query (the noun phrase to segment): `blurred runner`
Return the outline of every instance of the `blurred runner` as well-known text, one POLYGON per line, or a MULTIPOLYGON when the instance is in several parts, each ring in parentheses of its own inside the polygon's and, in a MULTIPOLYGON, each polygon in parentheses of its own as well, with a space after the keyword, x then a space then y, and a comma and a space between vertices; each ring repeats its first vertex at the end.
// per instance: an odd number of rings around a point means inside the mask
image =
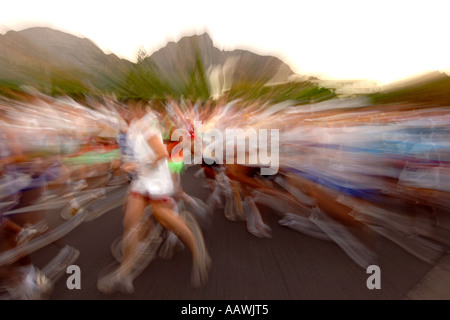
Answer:
POLYGON ((192 282, 193 286, 200 286, 206 282, 210 259, 202 240, 195 236, 184 219, 174 210, 174 203, 172 197, 174 190, 167 159, 169 155, 163 142, 157 119, 153 113, 149 112, 147 102, 139 99, 132 99, 126 102, 133 117, 128 130, 128 140, 131 146, 135 162, 129 162, 122 165, 123 170, 127 172, 135 172, 136 177, 131 184, 123 224, 124 228, 123 243, 123 259, 119 269, 99 280, 98 289, 105 293, 111 293, 118 290, 127 293, 134 292, 132 275, 133 262, 140 236, 139 231, 142 227, 141 221, 144 211, 149 203, 152 207, 154 218, 165 228, 175 233, 191 252, 193 261, 192 282))

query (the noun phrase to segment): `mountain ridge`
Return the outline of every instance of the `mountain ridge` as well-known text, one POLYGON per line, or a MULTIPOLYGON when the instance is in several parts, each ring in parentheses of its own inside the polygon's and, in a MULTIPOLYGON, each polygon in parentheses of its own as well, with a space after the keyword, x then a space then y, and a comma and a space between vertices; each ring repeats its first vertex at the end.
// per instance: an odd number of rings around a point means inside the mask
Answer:
MULTIPOLYGON (((31 27, 18 31, 10 30, 0 36, 0 81, 43 83, 48 86, 55 86, 54 78, 62 75, 65 81, 76 82, 87 88, 112 88, 125 86, 127 76, 131 70, 143 62, 132 62, 124 58, 120 58, 113 52, 106 53, 91 39, 48 27, 31 27)), ((214 46, 214 42, 206 31, 200 34, 186 35, 175 41, 171 41, 144 59, 155 64, 161 76, 166 79, 179 78, 187 78, 200 59, 203 67, 208 76, 215 70, 222 69, 227 69, 227 77, 234 81, 269 81, 275 77, 277 81, 284 81, 293 74, 292 69, 279 58, 272 56, 262 56, 247 50, 237 49, 230 51, 222 50, 214 46)))

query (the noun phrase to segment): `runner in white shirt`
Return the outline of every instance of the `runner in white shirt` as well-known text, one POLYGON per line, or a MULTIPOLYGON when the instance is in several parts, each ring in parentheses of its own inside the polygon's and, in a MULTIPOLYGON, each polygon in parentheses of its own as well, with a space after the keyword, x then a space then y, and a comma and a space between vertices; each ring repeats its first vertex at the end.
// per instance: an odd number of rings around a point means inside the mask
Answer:
POLYGON ((123 259, 119 269, 99 283, 99 290, 107 293, 111 293, 119 288, 124 292, 133 293, 133 287, 131 274, 134 255, 139 238, 139 231, 141 219, 148 204, 152 205, 154 218, 165 228, 175 233, 191 252, 193 260, 192 281, 193 286, 199 286, 205 283, 210 262, 210 258, 202 241, 196 237, 184 219, 173 210, 174 204, 171 198, 174 188, 167 159, 169 155, 163 143, 162 136, 158 126, 158 120, 154 114, 148 110, 148 105, 146 101, 135 99, 127 103, 133 116, 128 133, 128 140, 133 153, 133 162, 124 163, 121 168, 128 173, 134 172, 135 177, 130 186, 125 215, 123 223, 124 230, 123 259))

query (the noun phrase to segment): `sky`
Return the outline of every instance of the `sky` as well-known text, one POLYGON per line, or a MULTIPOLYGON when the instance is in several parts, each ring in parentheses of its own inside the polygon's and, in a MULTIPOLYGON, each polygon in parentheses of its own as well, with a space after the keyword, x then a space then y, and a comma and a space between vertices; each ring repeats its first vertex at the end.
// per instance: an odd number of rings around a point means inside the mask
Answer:
POLYGON ((4 2, 0 8, 0 34, 10 30, 18 31, 32 26, 45 26, 90 39, 104 51, 132 61, 136 60, 137 51, 142 47, 150 54, 163 47, 169 41, 177 41, 183 36, 208 32, 217 48, 225 50, 241 49, 250 50, 261 55, 274 55, 288 64, 296 74, 316 76, 323 79, 358 79, 375 80, 381 85, 386 84, 423 73, 436 70, 450 73, 450 43, 449 39, 450 23, 450 1, 440 0, 405 1, 401 0, 335 0, 312 1, 294 0, 229 0, 225 1, 207 0, 121 0, 59 0, 17 0, 4 2))

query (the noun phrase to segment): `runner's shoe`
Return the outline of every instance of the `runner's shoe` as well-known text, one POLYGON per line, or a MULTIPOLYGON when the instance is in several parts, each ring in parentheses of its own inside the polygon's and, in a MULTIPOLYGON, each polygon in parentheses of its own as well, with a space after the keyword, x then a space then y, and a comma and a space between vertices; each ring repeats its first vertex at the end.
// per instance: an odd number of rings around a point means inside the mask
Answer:
POLYGON ((131 277, 125 277, 121 276, 118 270, 116 270, 99 279, 97 283, 97 287, 99 291, 105 294, 112 294, 118 292, 125 294, 130 294, 134 293, 134 288, 131 277))
POLYGON ((17 245, 21 245, 29 241, 35 237, 47 231, 48 230, 48 226, 46 222, 42 221, 41 221, 33 225, 29 224, 28 224, 17 234, 16 239, 17 245))

